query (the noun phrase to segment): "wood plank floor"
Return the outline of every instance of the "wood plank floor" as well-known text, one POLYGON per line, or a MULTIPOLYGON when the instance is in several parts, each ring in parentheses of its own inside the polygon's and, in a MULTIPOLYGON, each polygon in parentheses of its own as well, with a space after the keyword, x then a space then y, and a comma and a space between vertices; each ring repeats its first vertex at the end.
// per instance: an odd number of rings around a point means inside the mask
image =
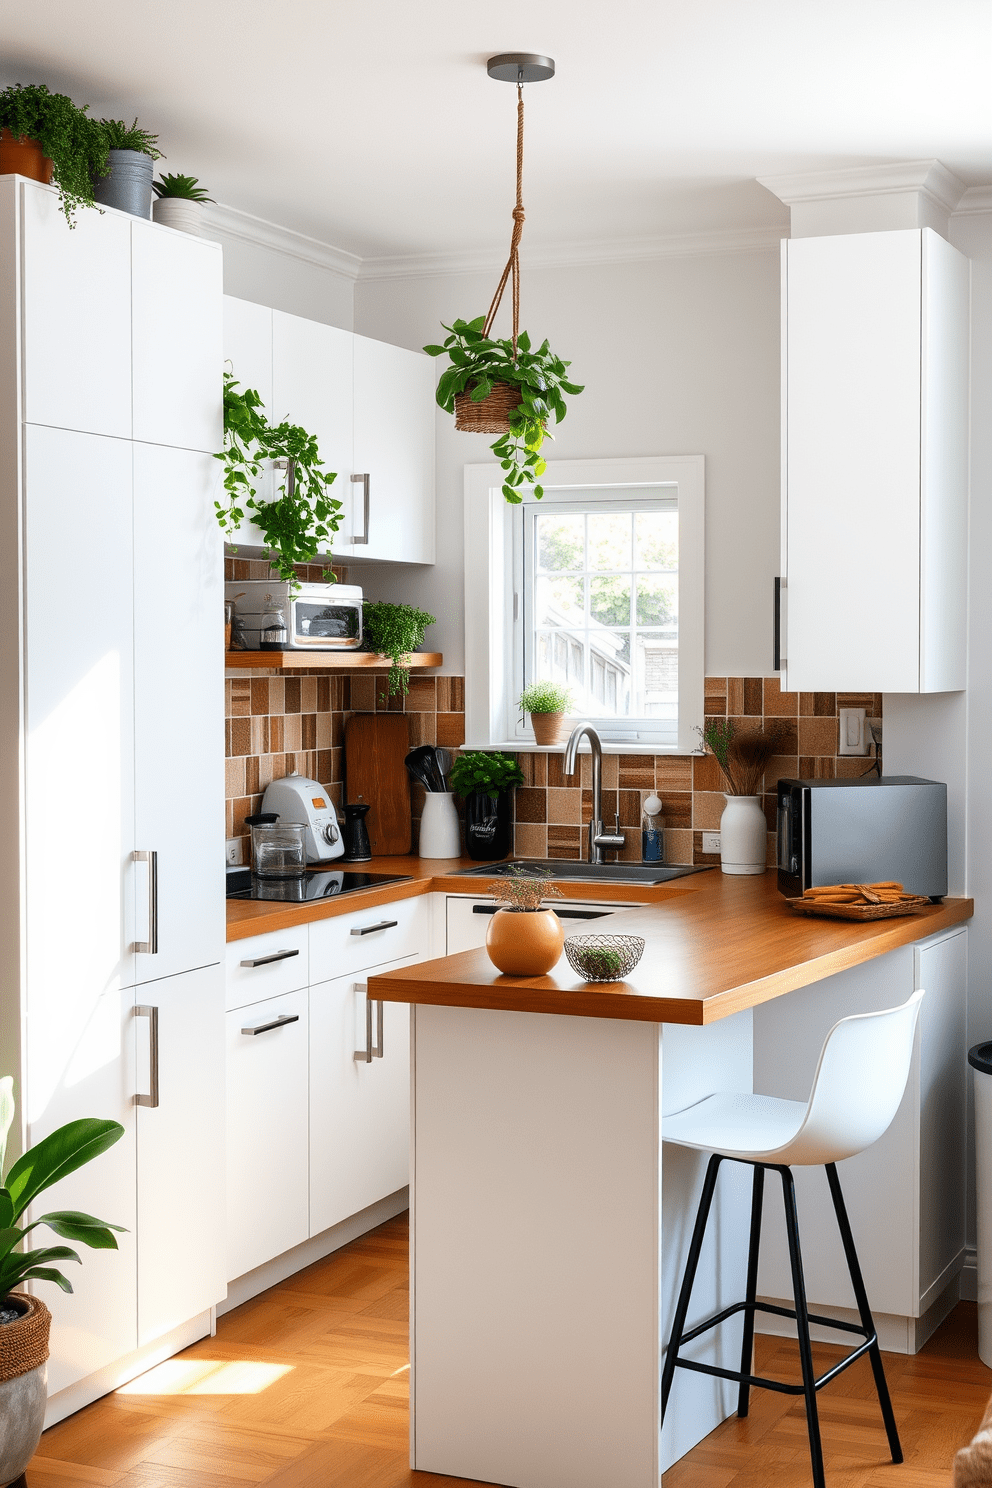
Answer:
MULTIPOLYGON (((465 1480, 408 1470, 407 1225, 403 1215, 222 1318, 217 1333, 46 1432, 27 1475, 28 1488, 329 1488, 479 1488, 465 1480)), ((972 1437, 992 1387, 992 1373, 977 1359, 975 1307, 963 1303, 920 1355, 886 1355, 886 1366, 907 1462, 899 1468, 889 1464, 867 1360, 859 1361, 819 1396, 829 1488, 948 1488, 953 1452, 972 1437)), ((810 1488, 803 1404, 771 1392, 755 1391, 747 1421, 728 1420, 664 1476, 664 1488, 810 1488)), ((762 1337, 757 1342, 758 1367, 773 1377, 798 1378, 797 1348, 784 1340, 762 1337)), ((815 1345, 818 1368, 839 1351, 815 1345)))

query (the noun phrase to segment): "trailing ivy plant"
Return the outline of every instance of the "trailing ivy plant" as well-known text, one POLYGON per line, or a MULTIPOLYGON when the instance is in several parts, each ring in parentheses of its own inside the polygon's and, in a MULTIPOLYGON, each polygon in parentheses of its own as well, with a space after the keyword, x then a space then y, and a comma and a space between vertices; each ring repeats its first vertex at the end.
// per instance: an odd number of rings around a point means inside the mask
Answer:
POLYGON ((179 173, 163 173, 161 177, 153 181, 153 191, 158 199, 180 199, 206 203, 215 201, 207 195, 206 189, 200 186, 197 178, 179 173))
POLYGON ((400 693, 405 696, 409 689, 409 667, 403 665, 402 658, 422 644, 426 626, 437 622, 435 616, 409 605, 375 601, 366 601, 363 606, 363 639, 372 652, 390 657, 391 663, 388 680, 389 695, 400 693))
POLYGON ((423 351, 432 356, 448 355, 451 365, 440 377, 436 394, 437 404, 450 413, 455 411, 455 395, 468 392, 473 402, 483 401, 500 382, 520 390, 521 402, 509 415, 509 432, 499 435, 491 447, 504 471, 502 491, 507 502, 518 504, 523 500, 523 490, 528 484, 537 500, 544 495, 539 481, 547 466, 540 452, 545 437, 552 438, 546 427, 551 414, 560 423, 568 411, 564 395, 577 396, 584 388, 565 379, 569 364, 551 352, 547 338, 535 352, 527 331, 520 332, 515 350, 511 339, 494 340, 484 335, 485 316, 467 322, 459 319, 442 327, 450 333, 442 345, 426 345, 423 351))
POLYGON ((138 126, 137 117, 130 127, 122 120, 100 120, 100 126, 104 133, 109 149, 126 150, 147 154, 154 160, 163 158, 163 152, 157 148, 158 136, 138 126))
POLYGON ((108 144, 102 125, 87 116, 87 106, 77 107, 67 95, 51 92, 45 84, 15 84, 0 93, 0 127, 7 128, 15 138, 26 137, 39 143, 44 155, 51 159, 53 167, 52 179, 59 191, 60 205, 70 227, 74 226, 75 213, 80 206, 95 206, 93 179, 108 174, 108 144))
MULTIPOLYGON (((247 518, 263 531, 266 546, 274 551, 271 560, 280 577, 296 589, 299 585, 294 565, 312 561, 342 523, 341 503, 327 493, 337 473, 324 471, 315 436, 287 420, 272 426, 264 415, 260 393, 250 388, 242 389, 231 373, 224 372, 224 450, 214 456, 224 464, 225 501, 215 501, 218 524, 227 534, 234 534, 247 518), (268 459, 283 463, 284 478, 278 497, 269 503, 258 499, 256 484, 268 459)), ((333 571, 324 569, 324 578, 333 583, 333 571)))

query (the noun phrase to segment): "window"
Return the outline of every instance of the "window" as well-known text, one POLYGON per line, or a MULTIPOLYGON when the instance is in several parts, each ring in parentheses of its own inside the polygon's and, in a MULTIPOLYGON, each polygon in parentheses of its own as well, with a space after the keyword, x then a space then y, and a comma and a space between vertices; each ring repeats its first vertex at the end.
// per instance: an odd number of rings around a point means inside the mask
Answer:
POLYGON ((545 499, 508 508, 499 491, 499 466, 466 466, 466 718, 469 747, 529 745, 534 737, 514 706, 524 684, 543 679, 563 682, 574 692, 573 714, 592 721, 607 746, 626 751, 687 752, 699 748, 694 726, 703 722, 703 457, 661 458, 553 463, 544 477, 545 499))

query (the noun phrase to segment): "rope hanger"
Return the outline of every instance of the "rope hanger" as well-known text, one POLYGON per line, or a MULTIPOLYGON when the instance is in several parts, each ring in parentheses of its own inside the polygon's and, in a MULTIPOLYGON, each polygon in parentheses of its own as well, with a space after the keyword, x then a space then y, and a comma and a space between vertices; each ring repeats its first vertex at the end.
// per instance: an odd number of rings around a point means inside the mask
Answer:
POLYGON ((512 213, 513 225, 509 257, 503 271, 483 327, 483 336, 488 338, 508 280, 512 276, 512 348, 513 360, 517 361, 517 347, 519 328, 520 277, 519 268, 519 247, 525 216, 522 200, 522 183, 524 128, 524 103, 522 86, 518 81, 516 169, 516 202, 512 213))

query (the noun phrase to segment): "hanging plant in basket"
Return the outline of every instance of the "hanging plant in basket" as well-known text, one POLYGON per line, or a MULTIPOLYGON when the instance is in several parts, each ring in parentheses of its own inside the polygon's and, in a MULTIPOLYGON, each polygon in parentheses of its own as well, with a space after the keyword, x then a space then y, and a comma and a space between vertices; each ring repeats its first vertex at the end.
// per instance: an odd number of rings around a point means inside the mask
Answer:
POLYGON ((516 201, 510 253, 488 313, 471 321, 459 320, 442 327, 450 333, 442 345, 430 344, 422 349, 431 356, 447 355, 452 365, 440 376, 435 400, 446 411, 455 414, 456 430, 498 434, 491 447, 504 471, 502 491, 507 502, 519 504, 528 485, 538 500, 544 495, 539 481, 547 466, 540 453, 551 414, 559 423, 568 411, 564 395, 577 396, 584 388, 567 380, 566 373, 570 363, 551 352, 547 338, 535 352, 528 332, 519 330, 519 245, 525 216, 522 200, 524 108, 522 87, 518 81, 516 201), (512 337, 496 341, 489 336, 508 280, 512 280, 512 337))
MULTIPOLYGON (((285 421, 273 426, 264 416, 261 396, 255 389, 242 389, 231 373, 224 372, 224 450, 214 456, 223 462, 226 501, 215 501, 218 524, 226 534, 234 534, 246 518, 260 528, 271 552, 270 561, 281 578, 295 588, 299 587, 294 565, 312 561, 342 523, 341 503, 327 493, 337 473, 324 471, 315 437, 300 426, 285 421), (272 502, 259 501, 255 484, 261 475, 264 460, 273 460, 285 474, 278 497, 272 502)), ((334 574, 328 567, 323 573, 327 582, 334 582, 334 574)))

